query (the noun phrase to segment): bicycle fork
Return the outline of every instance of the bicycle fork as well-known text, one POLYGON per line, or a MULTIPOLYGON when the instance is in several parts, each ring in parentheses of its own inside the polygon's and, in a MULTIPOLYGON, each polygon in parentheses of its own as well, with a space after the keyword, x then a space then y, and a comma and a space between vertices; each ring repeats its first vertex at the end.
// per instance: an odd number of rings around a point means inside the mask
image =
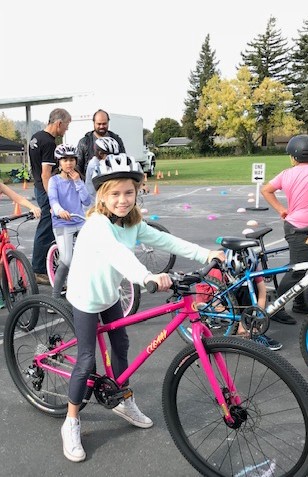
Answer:
MULTIPOLYGON (((199 321, 195 322, 192 322, 192 335, 194 344, 202 364, 202 366, 216 398, 218 404, 221 408, 223 412, 225 421, 231 428, 235 422, 230 412, 229 405, 216 377, 208 355, 202 341, 202 335, 207 338, 212 337, 210 330, 203 324, 199 321)), ((219 352, 214 354, 214 357, 216 364, 226 384, 232 405, 240 406, 241 401, 236 389, 234 382, 229 372, 222 354, 219 352)))

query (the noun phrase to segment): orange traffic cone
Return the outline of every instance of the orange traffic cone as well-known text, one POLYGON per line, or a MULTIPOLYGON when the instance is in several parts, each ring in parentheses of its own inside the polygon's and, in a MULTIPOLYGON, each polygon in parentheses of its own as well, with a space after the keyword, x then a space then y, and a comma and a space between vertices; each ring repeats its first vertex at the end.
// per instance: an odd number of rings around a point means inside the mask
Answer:
POLYGON ((28 188, 27 186, 27 182, 25 179, 23 182, 23 188, 24 190, 28 188))
POLYGON ((19 204, 17 203, 15 203, 14 212, 13 214, 17 216, 20 215, 21 215, 22 211, 21 213, 21 208, 19 204))
POLYGON ((178 170, 176 170, 175 173, 176 177, 178 174, 178 170))
POLYGON ((153 194, 159 194, 159 191, 158 186, 159 185, 155 184, 153 194))
POLYGON ((165 178, 164 177, 164 175, 162 171, 161 173, 161 179, 165 178))
POLYGON ((157 174, 157 179, 160 179, 161 177, 161 173, 159 170, 157 174))
POLYGON ((168 171, 167 176, 170 177, 171 175, 170 171, 168 171))

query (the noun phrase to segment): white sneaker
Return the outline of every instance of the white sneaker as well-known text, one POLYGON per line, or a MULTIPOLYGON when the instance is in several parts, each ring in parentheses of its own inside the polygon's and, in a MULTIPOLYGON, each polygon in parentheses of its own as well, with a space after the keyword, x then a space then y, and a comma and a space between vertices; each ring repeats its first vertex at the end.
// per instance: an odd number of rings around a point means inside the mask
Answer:
POLYGON ((119 404, 119 405, 112 409, 112 411, 126 420, 135 426, 142 428, 149 428, 153 426, 152 420, 143 414, 136 405, 134 397, 132 396, 119 404))
POLYGON ((67 417, 64 423, 61 428, 61 434, 63 442, 63 452, 66 458, 71 461, 76 462, 80 462, 86 459, 86 454, 83 448, 81 443, 80 432, 80 420, 72 417, 67 417))

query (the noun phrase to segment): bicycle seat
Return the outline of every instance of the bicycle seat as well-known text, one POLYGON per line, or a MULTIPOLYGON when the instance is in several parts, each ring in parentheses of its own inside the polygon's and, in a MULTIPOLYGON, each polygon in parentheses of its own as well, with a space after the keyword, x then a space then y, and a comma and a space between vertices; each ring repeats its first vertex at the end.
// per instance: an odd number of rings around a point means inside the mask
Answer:
POLYGON ((238 251, 249 248, 250 247, 255 247, 259 245, 259 241, 250 239, 251 240, 235 237, 231 237, 226 236, 228 237, 223 237, 221 244, 224 248, 226 248, 230 249, 234 251, 238 251))
POLYGON ((245 234, 246 237, 249 238, 259 239, 264 236, 268 233, 272 231, 273 229, 270 227, 265 227, 265 228, 245 234))

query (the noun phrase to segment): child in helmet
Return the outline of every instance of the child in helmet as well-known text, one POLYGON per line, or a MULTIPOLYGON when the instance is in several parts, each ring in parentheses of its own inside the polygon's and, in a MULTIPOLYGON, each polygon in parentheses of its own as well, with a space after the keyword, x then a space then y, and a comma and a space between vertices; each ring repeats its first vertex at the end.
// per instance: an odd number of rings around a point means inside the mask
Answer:
POLYGON ((91 205, 94 205, 95 201, 96 192, 92 182, 92 176, 95 170, 98 169, 100 160, 105 160, 108 154, 112 154, 119 155, 119 144, 114 138, 106 136, 107 137, 98 138, 95 142, 94 147, 94 151, 95 155, 93 157, 89 162, 87 167, 86 174, 85 183, 88 191, 91 197, 91 205))
MULTIPOLYGON (((64 455, 70 460, 77 462, 84 460, 86 455, 80 440, 79 406, 83 399, 88 376, 93 371, 95 360, 96 330, 98 320, 109 323, 123 317, 119 293, 119 286, 124 276, 130 281, 144 286, 150 280, 157 282, 159 291, 167 291, 171 285, 171 279, 167 273, 153 274, 135 257, 134 248, 137 240, 161 250, 204 263, 214 257, 224 260, 224 253, 220 251, 212 251, 155 229, 142 220, 140 209, 136 204, 136 197, 144 176, 139 164, 133 159, 123 153, 117 156, 110 155, 104 161, 100 161, 99 168, 94 172, 93 183, 96 193, 95 205, 87 213, 87 219, 77 238, 68 277, 67 290, 67 299, 72 304, 75 330, 78 341, 78 358, 70 379, 68 411, 67 417, 61 429, 64 455)), ((128 354, 129 342, 125 327, 112 331, 109 335, 111 346, 111 364, 115 378, 125 371, 128 365, 128 354)), ((132 396, 114 408, 113 412, 137 427, 148 428, 153 425, 152 420, 141 412, 132 396)))
POLYGON ((51 209, 53 231, 57 244, 59 252, 59 264, 55 276, 55 281, 52 296, 56 298, 60 298, 62 289, 67 276, 73 252, 73 242, 74 234, 80 230, 85 221, 79 217, 71 217, 72 213, 84 216, 83 206, 90 206, 90 196, 80 175, 76 169, 77 159, 77 149, 73 146, 65 144, 61 144, 55 148, 55 157, 58 162, 58 166, 48 183, 48 196, 51 209))
MULTIPOLYGON (((286 150, 290 157, 292 167, 281 172, 262 187, 261 192, 267 202, 276 210, 283 221, 285 238, 289 245, 290 263, 294 264, 308 261, 308 252, 307 233, 294 233, 299 229, 308 227, 308 134, 293 136, 288 143, 286 150), (287 200, 287 207, 276 196, 276 190, 280 190, 284 192, 287 200)), ((298 282, 305 275, 306 271, 290 271, 285 274, 280 283, 277 291, 279 297, 298 282)), ((294 313, 308 314, 308 304, 306 303, 304 294, 300 294, 295 298, 292 309, 294 313)), ((284 323, 289 323, 290 321, 278 312, 272 319, 284 323)), ((293 319, 292 324, 297 322, 293 319)))

